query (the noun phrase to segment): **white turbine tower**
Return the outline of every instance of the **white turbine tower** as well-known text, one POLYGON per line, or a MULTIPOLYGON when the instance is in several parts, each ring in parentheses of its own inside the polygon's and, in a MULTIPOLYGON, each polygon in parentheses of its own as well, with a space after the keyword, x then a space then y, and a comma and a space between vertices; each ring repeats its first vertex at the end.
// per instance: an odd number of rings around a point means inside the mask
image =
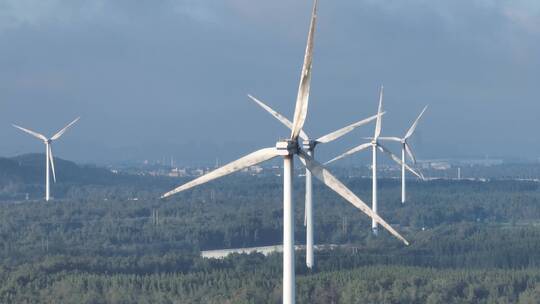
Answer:
POLYGON ((306 50, 295 109, 290 138, 286 140, 277 141, 276 146, 259 150, 230 163, 164 194, 162 198, 167 197, 232 173, 269 160, 281 156, 284 162, 283 187, 284 194, 283 199, 284 218, 283 237, 283 304, 295 303, 294 244, 294 223, 292 194, 293 158, 295 154, 299 156, 302 162, 311 172, 314 176, 355 206, 378 222, 395 236, 406 244, 409 244, 403 237, 381 218, 376 214, 360 199, 355 195, 342 183, 338 180, 325 168, 299 147, 298 138, 304 124, 307 114, 311 75, 313 44, 316 20, 317 0, 315 0, 312 15, 306 50))
POLYGON ((55 134, 51 138, 47 138, 47 137, 41 134, 22 127, 17 125, 13 124, 14 127, 19 129, 43 141, 46 147, 46 165, 45 200, 48 201, 50 200, 50 171, 52 168, 53 178, 54 182, 56 182, 54 159, 52 151, 52 142, 60 138, 67 130, 69 128, 78 121, 81 117, 78 117, 55 134))
POLYGON ((403 138, 393 137, 380 137, 379 140, 384 141, 384 140, 391 141, 399 142, 401 145, 401 177, 402 191, 401 202, 405 204, 406 198, 406 167, 405 169, 406 159, 405 154, 407 154, 413 163, 416 164, 416 159, 414 155, 411 147, 409 143, 408 144, 408 139, 413 135, 419 121, 427 109, 428 106, 425 106, 424 108, 417 118, 413 123, 403 138))
MULTIPOLYGON (((305 211, 304 226, 306 226, 306 266, 311 269, 314 264, 314 235, 313 212, 313 198, 312 175, 310 171, 306 168, 305 175, 305 211)), ((301 129, 299 136, 304 141, 302 142, 303 150, 309 155, 314 158, 315 153, 315 149, 319 144, 323 144, 331 142, 347 134, 355 129, 368 123, 376 119, 379 115, 375 115, 359 121, 323 136, 315 140, 310 139, 308 135, 301 129)), ((284 125, 290 129, 292 128, 292 122, 284 116, 253 96, 248 95, 251 100, 252 100, 273 116, 284 125)))
MULTIPOLYGON (((375 214, 378 214, 377 179, 377 150, 380 150, 390 156, 395 162, 404 167, 420 178, 422 178, 422 176, 411 168, 405 163, 401 161, 398 157, 391 152, 379 142, 382 126, 382 113, 383 94, 384 88, 381 86, 379 97, 378 113, 374 135, 369 143, 365 143, 351 149, 337 157, 325 163, 325 165, 351 155, 371 147, 372 149, 372 209, 375 214)), ((372 220, 372 229, 374 234, 378 234, 378 226, 377 221, 372 220)))

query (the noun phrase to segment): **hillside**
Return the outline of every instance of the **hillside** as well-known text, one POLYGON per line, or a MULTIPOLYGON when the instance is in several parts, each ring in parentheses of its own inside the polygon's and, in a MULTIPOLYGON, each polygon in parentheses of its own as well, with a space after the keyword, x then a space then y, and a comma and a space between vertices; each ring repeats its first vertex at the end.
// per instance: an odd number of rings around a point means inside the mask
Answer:
MULTIPOLYGON (((5 185, 10 183, 43 184, 45 171, 45 154, 26 154, 10 158, 0 158, 0 185, 5 185)), ((54 158, 55 164, 57 180, 58 183, 64 183, 69 181, 69 183, 103 183, 115 179, 114 174, 107 169, 89 166, 82 166, 70 161, 64 160, 60 158, 54 158)))
MULTIPOLYGON (((26 154, 10 158, 0 158, 0 200, 23 199, 29 194, 30 199, 39 199, 43 195, 45 179, 45 154, 26 154)), ((90 187, 97 187, 103 189, 107 187, 117 186, 139 185, 144 184, 141 177, 124 174, 116 174, 105 168, 87 165, 81 165, 59 158, 55 158, 55 165, 57 182, 52 185, 53 195, 59 198, 66 197, 75 189, 79 190, 90 187)))

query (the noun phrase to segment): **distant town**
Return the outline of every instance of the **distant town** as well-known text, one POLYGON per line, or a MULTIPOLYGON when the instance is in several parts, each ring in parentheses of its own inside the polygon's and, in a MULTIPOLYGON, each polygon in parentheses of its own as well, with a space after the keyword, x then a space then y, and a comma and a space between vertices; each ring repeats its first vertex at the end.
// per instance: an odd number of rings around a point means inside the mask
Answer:
MULTIPOLYGON (((474 159, 434 159, 418 160, 416 167, 422 171, 428 180, 441 179, 486 181, 490 179, 509 179, 539 181, 536 177, 540 171, 540 160, 521 161, 505 160, 501 158, 494 158, 474 159), (529 171, 521 170, 524 166, 529 167, 529 171), (520 170, 513 170, 516 166, 520 170)), ((109 165, 110 172, 146 176, 180 178, 195 178, 206 174, 219 166, 218 162, 213 166, 178 166, 172 157, 169 161, 159 160, 147 160, 120 165, 109 165)), ((356 164, 351 166, 337 165, 330 168, 333 172, 342 177, 355 178, 362 177, 369 178, 371 173, 371 164, 362 165, 356 164)), ((243 169, 240 173, 254 176, 267 176, 271 175, 282 176, 282 167, 276 164, 263 166, 257 165, 243 169)), ((383 161, 380 165, 380 176, 384 178, 400 178, 400 166, 383 161)), ((295 170, 295 174, 300 177, 305 175, 304 170, 298 166, 295 170)))

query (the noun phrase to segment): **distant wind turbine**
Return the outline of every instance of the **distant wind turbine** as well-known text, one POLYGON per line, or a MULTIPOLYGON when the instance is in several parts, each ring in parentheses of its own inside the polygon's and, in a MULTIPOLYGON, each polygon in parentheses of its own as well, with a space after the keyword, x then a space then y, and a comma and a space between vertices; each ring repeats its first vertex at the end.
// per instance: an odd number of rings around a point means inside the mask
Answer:
POLYGON ((52 142, 60 138, 67 130, 69 128, 77 122, 81 118, 78 117, 55 134, 51 138, 47 138, 47 137, 41 134, 22 127, 17 125, 13 124, 14 127, 19 129, 43 141, 46 147, 46 186, 45 200, 48 201, 50 200, 50 168, 52 169, 53 177, 54 182, 56 182, 55 168, 54 163, 54 159, 52 151, 52 142))
POLYGON ((232 173, 269 160, 281 156, 284 161, 283 188, 284 193, 283 200, 284 217, 283 242, 283 303, 288 304, 295 302, 294 242, 294 224, 292 192, 293 160, 294 155, 298 155, 303 164, 310 170, 313 175, 319 179, 326 185, 369 216, 373 218, 394 235, 406 244, 409 244, 403 237, 381 218, 376 214, 361 200, 319 163, 299 147, 298 139, 307 116, 311 77, 313 46, 316 22, 317 0, 314 0, 311 22, 296 104, 289 140, 279 140, 275 146, 259 150, 221 167, 164 194, 162 199, 232 173))
MULTIPOLYGON (((306 168, 305 175, 305 211, 304 225, 306 226, 306 265, 308 268, 312 268, 314 264, 314 235, 313 212, 313 198, 312 175, 310 171, 306 168)), ((308 155, 314 158, 316 148, 318 144, 323 144, 331 142, 347 134, 355 129, 368 123, 376 119, 379 115, 374 115, 354 123, 335 131, 321 137, 315 140, 310 139, 308 135, 301 129, 299 136, 303 140, 302 144, 303 148, 308 155)), ((291 130, 293 123, 283 115, 273 109, 258 99, 250 95, 247 96, 255 102, 279 121, 291 130)))
MULTIPOLYGON (((368 143, 365 143, 351 149, 337 157, 325 163, 325 165, 359 152, 372 146, 372 210, 376 215, 378 212, 377 182, 377 150, 380 150, 390 156, 390 158, 400 165, 405 166, 405 168, 420 178, 423 177, 402 161, 379 142, 379 137, 381 133, 382 125, 382 109, 384 89, 381 85, 379 97, 378 114, 374 135, 372 138, 366 138, 372 140, 368 143)), ((378 226, 377 221, 372 220, 372 229, 374 234, 378 234, 378 226)))
MULTIPOLYGON (((408 144, 408 139, 413 135, 419 121, 429 106, 425 106, 424 108, 417 118, 413 123, 403 138, 395 137, 380 137, 379 140, 385 141, 393 141, 401 143, 401 173, 402 193, 401 202, 405 204, 406 198, 406 167, 405 169, 406 159, 405 155, 406 153, 415 165, 416 163, 416 159, 414 155, 411 147, 409 143, 408 144)), ((424 179, 423 175, 421 179, 424 179)))

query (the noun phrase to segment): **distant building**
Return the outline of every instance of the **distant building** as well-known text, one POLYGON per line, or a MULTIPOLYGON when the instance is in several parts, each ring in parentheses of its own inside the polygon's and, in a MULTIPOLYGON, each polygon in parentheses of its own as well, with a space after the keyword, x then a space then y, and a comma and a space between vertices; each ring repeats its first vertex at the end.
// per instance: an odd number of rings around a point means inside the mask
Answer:
POLYGON ((260 166, 256 165, 255 166, 251 166, 242 170, 242 172, 247 173, 254 175, 260 174, 263 170, 264 169, 260 166))
POLYGON ((187 176, 187 173, 186 169, 174 168, 168 173, 169 178, 170 177, 183 177, 187 176))
POLYGON ((474 159, 464 160, 460 161, 460 163, 473 166, 491 166, 504 164, 502 159, 493 159, 487 158, 485 159, 474 159))
POLYGON ((435 170, 447 170, 451 168, 451 167, 450 163, 446 162, 432 162, 431 164, 430 162, 430 167, 435 170))
POLYGON ((249 167, 250 172, 255 173, 253 174, 258 174, 262 173, 263 169, 261 166, 255 165, 257 166, 253 166, 249 167))
POLYGON ((202 169, 194 169, 193 171, 192 169, 191 175, 196 176, 202 176, 204 174, 204 170, 202 169))

